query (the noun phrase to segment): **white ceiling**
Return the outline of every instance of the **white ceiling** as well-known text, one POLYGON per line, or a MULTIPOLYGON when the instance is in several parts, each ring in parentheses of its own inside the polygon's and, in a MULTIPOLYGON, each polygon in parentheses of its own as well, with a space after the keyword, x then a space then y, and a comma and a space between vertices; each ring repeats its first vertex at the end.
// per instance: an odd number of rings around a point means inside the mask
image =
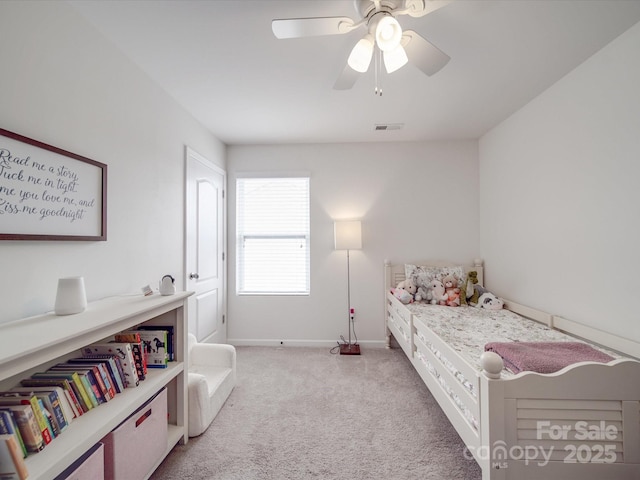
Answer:
POLYGON ((423 18, 398 17, 403 29, 413 29, 452 57, 442 70, 429 78, 412 65, 378 78, 384 95, 375 97, 373 68, 363 74, 351 90, 339 91, 332 89, 354 43, 366 33, 364 27, 348 34, 298 39, 277 40, 271 30, 272 18, 343 16, 358 19, 353 0, 179 0, 152 1, 68 0, 81 13, 216 136, 228 145, 247 144, 400 141, 424 141, 438 139, 478 138, 640 20, 640 0, 457 0, 423 18), (403 123, 405 128, 395 131, 374 131, 374 124, 403 123))

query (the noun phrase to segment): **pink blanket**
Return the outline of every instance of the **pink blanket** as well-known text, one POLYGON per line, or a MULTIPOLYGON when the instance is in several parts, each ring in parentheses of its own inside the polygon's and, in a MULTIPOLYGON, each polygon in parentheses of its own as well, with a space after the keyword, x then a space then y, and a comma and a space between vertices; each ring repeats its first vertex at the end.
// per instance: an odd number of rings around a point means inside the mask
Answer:
POLYGON ((485 351, 492 351, 501 356, 507 369, 516 374, 522 371, 532 371, 540 373, 552 373, 572 364, 584 361, 592 361, 606 363, 615 359, 610 356, 586 344, 577 342, 492 342, 485 345, 485 351))

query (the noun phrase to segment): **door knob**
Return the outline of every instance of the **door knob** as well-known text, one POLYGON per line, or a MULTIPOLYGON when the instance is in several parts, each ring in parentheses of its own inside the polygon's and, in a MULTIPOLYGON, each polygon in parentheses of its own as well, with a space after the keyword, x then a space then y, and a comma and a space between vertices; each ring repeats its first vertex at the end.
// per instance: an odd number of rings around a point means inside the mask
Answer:
POLYGON ((189 275, 189 279, 197 279, 195 280, 199 279, 199 274, 197 273, 190 273, 189 275))

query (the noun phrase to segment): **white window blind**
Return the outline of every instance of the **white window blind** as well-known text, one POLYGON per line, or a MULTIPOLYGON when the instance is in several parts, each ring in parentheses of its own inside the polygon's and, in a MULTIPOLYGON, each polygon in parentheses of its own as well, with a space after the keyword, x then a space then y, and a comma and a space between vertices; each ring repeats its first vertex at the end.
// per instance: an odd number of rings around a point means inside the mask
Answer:
POLYGON ((236 182, 237 268, 237 293, 242 294, 309 294, 310 289, 309 260, 309 178, 290 177, 292 178, 238 178, 236 182))

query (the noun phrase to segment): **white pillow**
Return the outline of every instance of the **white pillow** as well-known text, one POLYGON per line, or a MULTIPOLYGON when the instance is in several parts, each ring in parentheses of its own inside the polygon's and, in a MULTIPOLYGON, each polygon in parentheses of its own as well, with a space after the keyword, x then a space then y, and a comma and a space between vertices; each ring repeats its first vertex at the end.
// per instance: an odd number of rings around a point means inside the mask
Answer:
POLYGON ((446 266, 442 267, 430 266, 418 266, 410 264, 405 264, 405 278, 413 280, 417 287, 427 287, 434 279, 442 282, 443 278, 448 275, 453 275, 457 279, 459 287, 466 278, 464 267, 459 265, 455 266, 446 266))

